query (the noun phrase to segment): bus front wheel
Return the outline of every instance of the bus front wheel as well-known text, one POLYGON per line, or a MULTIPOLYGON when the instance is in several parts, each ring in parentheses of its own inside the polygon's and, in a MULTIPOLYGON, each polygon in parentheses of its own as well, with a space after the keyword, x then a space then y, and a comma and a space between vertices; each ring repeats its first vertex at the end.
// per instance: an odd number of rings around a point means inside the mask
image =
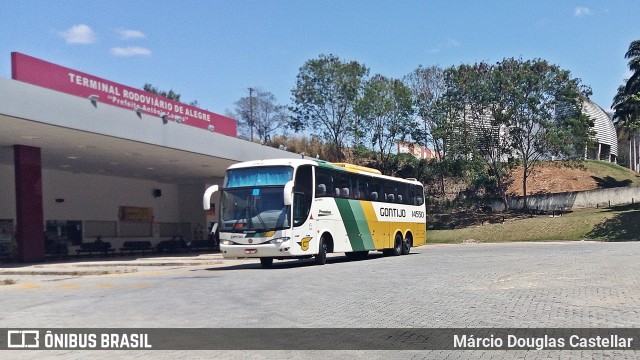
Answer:
POLYGON ((314 259, 316 265, 324 265, 326 262, 327 252, 328 250, 325 238, 321 236, 319 247, 318 254, 316 254, 314 259))
POLYGON ((260 261, 262 268, 271 268, 273 263, 273 258, 260 258, 260 261))

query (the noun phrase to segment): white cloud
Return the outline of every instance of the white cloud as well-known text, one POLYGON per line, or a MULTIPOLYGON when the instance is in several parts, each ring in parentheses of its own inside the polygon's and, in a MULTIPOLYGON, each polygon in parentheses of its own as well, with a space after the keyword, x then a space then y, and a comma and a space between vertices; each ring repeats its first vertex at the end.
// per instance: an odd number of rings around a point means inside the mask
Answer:
POLYGON ((460 46, 460 42, 452 38, 448 38, 447 41, 447 45, 451 47, 458 47, 460 46))
POLYGON ((88 26, 84 24, 78 24, 80 25, 75 25, 68 29, 59 33, 60 36, 65 39, 68 44, 91 44, 96 41, 96 37, 94 31, 88 26))
POLYGON ((128 47, 124 48, 116 47, 111 49, 111 54, 120 57, 147 56, 151 56, 152 53, 150 49, 139 47, 128 47))
POLYGON ((587 7, 576 7, 574 11, 574 16, 579 17, 590 15, 592 14, 592 11, 587 7))
POLYGON ((140 31, 136 30, 128 29, 120 29, 116 31, 120 34, 120 38, 123 40, 136 39, 144 38, 146 37, 144 33, 140 31))

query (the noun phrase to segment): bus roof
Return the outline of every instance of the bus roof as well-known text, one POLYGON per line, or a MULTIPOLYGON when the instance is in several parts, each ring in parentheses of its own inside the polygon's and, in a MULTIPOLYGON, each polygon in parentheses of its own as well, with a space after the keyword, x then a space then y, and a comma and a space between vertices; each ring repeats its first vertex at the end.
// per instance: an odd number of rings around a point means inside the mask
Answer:
POLYGON ((284 159, 270 159, 247 161, 231 165, 228 169, 233 169, 268 166, 288 166, 297 167, 303 165, 319 166, 336 170, 362 174, 369 176, 391 179, 416 184, 422 184, 414 178, 405 179, 382 174, 379 170, 362 166, 346 163, 333 163, 322 160, 310 158, 298 159, 282 158, 284 159))

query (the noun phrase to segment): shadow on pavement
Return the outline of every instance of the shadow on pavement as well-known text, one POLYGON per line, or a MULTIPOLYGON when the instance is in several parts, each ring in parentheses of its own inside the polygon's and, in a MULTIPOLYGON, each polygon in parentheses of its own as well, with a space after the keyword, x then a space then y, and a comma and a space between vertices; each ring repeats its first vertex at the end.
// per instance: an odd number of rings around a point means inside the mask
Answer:
MULTIPOLYGON (((226 266, 222 266, 205 269, 203 270, 210 271, 259 269, 264 270, 283 269, 298 268, 312 266, 316 266, 313 258, 307 259, 296 259, 274 260, 272 267, 268 269, 262 269, 258 258, 253 259, 244 259, 247 260, 253 260, 254 262, 226 266)), ((365 261, 376 261, 374 260, 390 257, 380 253, 370 253, 366 259, 350 259, 343 255, 328 257, 326 263, 329 264, 335 264, 356 262, 365 261)), ((408 255, 415 255, 415 253, 411 253, 408 255)))

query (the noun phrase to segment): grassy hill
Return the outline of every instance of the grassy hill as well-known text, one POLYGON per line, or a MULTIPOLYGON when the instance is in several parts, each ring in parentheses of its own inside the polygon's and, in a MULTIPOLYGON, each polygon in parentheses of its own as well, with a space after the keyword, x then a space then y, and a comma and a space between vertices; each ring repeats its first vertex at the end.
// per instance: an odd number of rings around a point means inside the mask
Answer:
MULTIPOLYGON (((640 176, 634 172, 617 164, 599 161, 592 161, 590 160, 576 166, 562 166, 566 163, 560 162, 545 162, 537 165, 534 172, 527 182, 527 191, 529 195, 539 193, 554 193, 572 191, 579 191, 626 186, 640 186, 640 176)), ((509 194, 518 196, 522 195, 522 167, 517 167, 512 173, 513 182, 508 189, 509 194)))
MULTIPOLYGON (((640 204, 607 208, 580 210, 559 216, 544 215, 531 217, 527 216, 504 216, 505 221, 500 221, 501 216, 491 215, 479 225, 480 221, 468 221, 474 225, 451 230, 427 230, 427 243, 460 243, 465 241, 484 242, 573 240, 591 240, 614 241, 640 240, 640 204)), ((630 170, 615 164, 597 161, 588 161, 579 166, 566 167, 557 162, 551 162, 540 164, 528 182, 528 194, 554 193, 626 186, 640 186, 640 176, 630 170)), ((509 190, 511 196, 521 195, 522 184, 521 169, 514 169, 514 181, 509 190)))
POLYGON ((505 222, 473 226, 451 230, 427 230, 427 243, 461 243, 465 241, 484 242, 542 241, 559 240, 565 241, 576 240, 588 240, 617 241, 640 240, 640 204, 604 208, 580 210, 562 215, 553 217, 549 215, 515 219, 506 219, 505 222))

